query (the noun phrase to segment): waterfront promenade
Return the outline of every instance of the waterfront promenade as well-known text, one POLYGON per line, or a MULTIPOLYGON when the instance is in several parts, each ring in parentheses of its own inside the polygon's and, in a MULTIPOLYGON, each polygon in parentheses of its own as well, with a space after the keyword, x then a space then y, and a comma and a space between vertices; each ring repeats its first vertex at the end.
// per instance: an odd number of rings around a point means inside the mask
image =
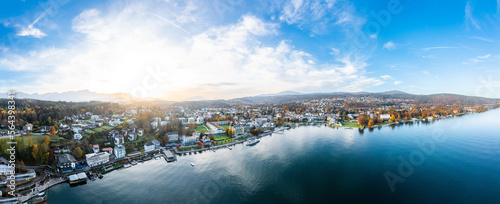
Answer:
POLYGON ((42 185, 40 185, 40 182, 37 183, 35 189, 31 190, 31 192, 25 195, 22 195, 18 196, 19 199, 21 203, 25 202, 34 197, 40 192, 42 192, 47 189, 53 186, 67 181, 67 178, 65 177, 61 177, 57 178, 52 178, 50 179, 42 185))

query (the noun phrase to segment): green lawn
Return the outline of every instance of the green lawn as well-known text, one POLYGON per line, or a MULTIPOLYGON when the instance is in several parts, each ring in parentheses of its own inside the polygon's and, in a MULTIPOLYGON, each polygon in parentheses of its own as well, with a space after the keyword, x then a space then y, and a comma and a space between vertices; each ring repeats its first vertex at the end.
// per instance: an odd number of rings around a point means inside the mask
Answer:
POLYGON ((230 138, 226 135, 223 135, 219 136, 214 136, 214 140, 217 141, 219 141, 224 140, 230 138))
POLYGON ((361 127, 358 125, 354 122, 341 122, 343 128, 344 127, 361 127))
POLYGON ((92 130, 96 132, 103 131, 107 131, 113 129, 113 127, 105 125, 94 129, 92 130))
POLYGON ((96 132, 92 130, 91 130, 85 130, 85 133, 91 134, 96 132))
POLYGON ((224 129, 230 128, 229 127, 229 125, 227 124, 225 125, 218 125, 224 129))
POLYGON ((210 132, 202 125, 197 125, 195 130, 200 133, 203 132, 210 132))

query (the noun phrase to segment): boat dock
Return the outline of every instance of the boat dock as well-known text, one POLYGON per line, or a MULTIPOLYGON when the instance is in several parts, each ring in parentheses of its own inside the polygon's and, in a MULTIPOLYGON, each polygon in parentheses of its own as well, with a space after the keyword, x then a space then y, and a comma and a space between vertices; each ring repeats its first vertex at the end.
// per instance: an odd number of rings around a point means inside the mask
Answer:
POLYGON ((164 154, 165 158, 167 161, 168 162, 176 161, 174 160, 176 159, 174 154, 169 150, 163 150, 163 154, 164 154))

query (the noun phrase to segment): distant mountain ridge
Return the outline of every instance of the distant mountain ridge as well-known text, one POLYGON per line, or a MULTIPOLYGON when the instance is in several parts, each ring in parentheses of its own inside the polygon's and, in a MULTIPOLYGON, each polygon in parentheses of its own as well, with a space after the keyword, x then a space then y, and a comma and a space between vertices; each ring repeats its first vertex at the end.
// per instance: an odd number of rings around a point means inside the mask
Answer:
MULTIPOLYGON (((130 94, 120 93, 108 94, 98 93, 92 92, 88 90, 82 90, 78 91, 71 91, 59 93, 55 92, 48 93, 42 94, 29 94, 21 92, 17 92, 16 98, 21 99, 30 99, 39 100, 56 101, 79 102, 95 101, 112 102, 117 102, 130 100, 135 99, 130 94)), ((0 98, 7 98, 7 93, 0 93, 0 98)))

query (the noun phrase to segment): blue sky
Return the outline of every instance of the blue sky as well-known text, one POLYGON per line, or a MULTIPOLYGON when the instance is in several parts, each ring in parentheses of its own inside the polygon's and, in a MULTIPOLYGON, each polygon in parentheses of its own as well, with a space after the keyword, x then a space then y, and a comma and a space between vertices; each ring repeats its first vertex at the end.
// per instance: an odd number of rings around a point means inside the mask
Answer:
POLYGON ((242 0, 188 1, 162 0, 148 1, 81 1, 59 0, 47 1, 1 1, 0 24, 0 93, 13 88, 21 92, 34 93, 60 92, 86 89, 103 93, 128 93, 140 97, 154 97, 172 100, 201 96, 208 98, 229 98, 290 90, 303 92, 372 91, 399 90, 417 94, 450 93, 500 98, 500 0, 469 1, 392 0, 363 1, 359 0, 313 1, 302 0, 284 1, 246 1, 242 0))

